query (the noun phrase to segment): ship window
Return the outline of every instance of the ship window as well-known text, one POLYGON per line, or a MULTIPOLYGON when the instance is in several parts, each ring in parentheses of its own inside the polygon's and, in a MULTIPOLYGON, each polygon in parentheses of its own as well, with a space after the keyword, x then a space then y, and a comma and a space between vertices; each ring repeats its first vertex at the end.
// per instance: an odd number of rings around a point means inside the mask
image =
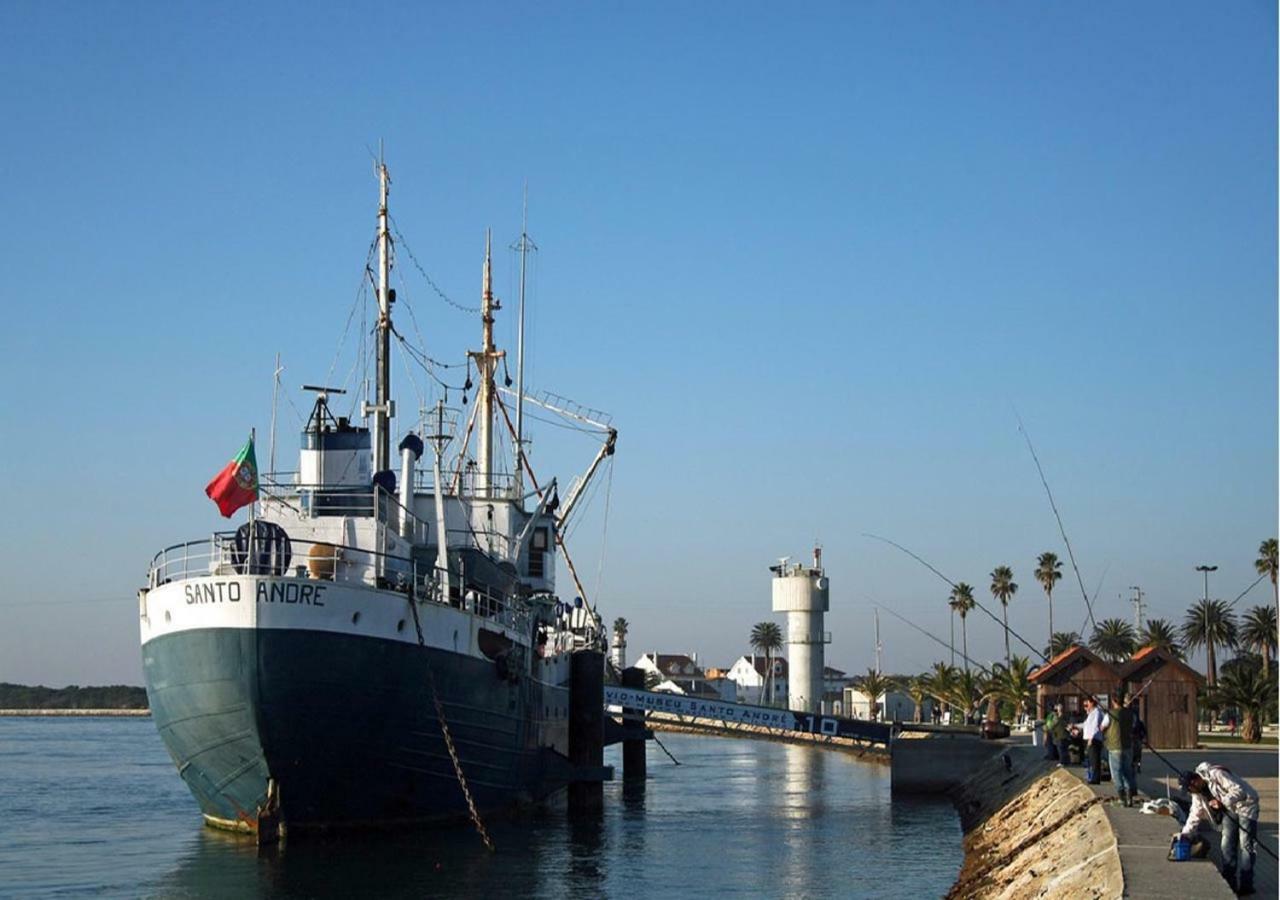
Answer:
POLYGON ((531 549, 540 552, 545 552, 549 546, 547 529, 543 528, 539 528, 534 531, 531 541, 531 549))
POLYGON ((530 578, 541 579, 545 577, 545 552, 537 550, 533 550, 529 555, 528 566, 528 574, 530 578))

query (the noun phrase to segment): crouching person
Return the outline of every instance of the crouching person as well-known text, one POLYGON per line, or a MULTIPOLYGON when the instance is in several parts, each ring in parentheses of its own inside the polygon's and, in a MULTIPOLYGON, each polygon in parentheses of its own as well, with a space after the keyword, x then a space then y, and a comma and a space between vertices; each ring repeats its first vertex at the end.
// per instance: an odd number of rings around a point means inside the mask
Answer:
POLYGON ((1259 813, 1259 798, 1257 792, 1247 783, 1222 766, 1202 761, 1193 772, 1184 772, 1180 778, 1180 786, 1191 795, 1192 805, 1181 835, 1192 838, 1201 825, 1221 819, 1221 848, 1223 875, 1232 889, 1241 895, 1254 893, 1253 872, 1256 854, 1257 821, 1259 813))

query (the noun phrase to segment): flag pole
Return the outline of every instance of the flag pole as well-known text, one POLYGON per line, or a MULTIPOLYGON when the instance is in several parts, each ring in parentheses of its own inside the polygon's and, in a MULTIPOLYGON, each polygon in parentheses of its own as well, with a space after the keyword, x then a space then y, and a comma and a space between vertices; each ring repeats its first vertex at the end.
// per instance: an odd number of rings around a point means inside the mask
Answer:
POLYGON ((259 474, 256 469, 256 448, 254 447, 256 434, 256 428, 251 427, 250 440, 250 446, 255 458, 255 470, 254 474, 255 486, 254 498, 249 505, 248 527, 248 553, 247 566, 248 574, 255 574, 254 551, 255 523, 255 514, 258 498, 260 479, 259 474))

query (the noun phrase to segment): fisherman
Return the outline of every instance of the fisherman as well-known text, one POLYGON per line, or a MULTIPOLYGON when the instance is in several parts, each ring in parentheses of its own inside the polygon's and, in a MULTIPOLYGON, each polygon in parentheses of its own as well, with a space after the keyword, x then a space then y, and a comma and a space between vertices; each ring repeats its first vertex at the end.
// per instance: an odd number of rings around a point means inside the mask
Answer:
POLYGON ((1101 764, 1102 734, 1108 720, 1106 715, 1099 707, 1094 696, 1087 696, 1082 699, 1086 715, 1084 721, 1076 730, 1081 736, 1085 744, 1088 784, 1101 784, 1101 764))
POLYGON ((1115 712, 1104 717, 1103 732, 1113 781, 1117 789, 1117 795, 1125 807, 1132 807, 1136 790, 1133 768, 1133 725, 1134 715, 1127 705, 1122 685, 1112 693, 1112 705, 1115 712))
POLYGON ((1055 748, 1055 755, 1060 765, 1065 767, 1070 764, 1069 745, 1069 723, 1062 703, 1055 703, 1052 722, 1046 729, 1049 746, 1055 748))
POLYGON ((1059 706, 1055 705, 1045 716, 1043 730, 1045 741, 1045 753, 1043 758, 1047 761, 1058 761, 1059 755, 1058 743, 1055 733, 1059 718, 1059 706))
POLYGON ((1180 836, 1192 838, 1202 824, 1221 819, 1221 841, 1222 873, 1229 886, 1239 895, 1254 894, 1253 871, 1256 854, 1256 838, 1259 809, 1259 796, 1252 786, 1234 775, 1224 766, 1201 762, 1194 771, 1183 772, 1179 779, 1180 787, 1191 795, 1192 805, 1180 836))

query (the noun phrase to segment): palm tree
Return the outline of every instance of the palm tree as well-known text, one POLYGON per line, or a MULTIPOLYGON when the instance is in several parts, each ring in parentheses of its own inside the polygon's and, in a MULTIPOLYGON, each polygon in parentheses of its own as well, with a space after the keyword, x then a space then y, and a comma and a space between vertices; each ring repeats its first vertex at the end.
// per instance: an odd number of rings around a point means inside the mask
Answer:
POLYGON ((1270 607, 1260 605, 1251 608, 1243 617, 1239 634, 1239 640, 1243 646, 1257 651, 1261 655, 1263 678, 1270 676, 1270 657, 1277 644, 1277 624, 1276 611, 1270 607))
POLYGON ((990 573, 991 581, 990 589, 993 596, 1001 602, 1004 622, 1006 657, 1006 666, 1010 664, 1009 633, 1007 621, 1007 606, 1009 601, 1017 592, 1018 586, 1013 580, 1013 572, 1009 566, 1002 565, 997 567, 990 573))
POLYGON ((1276 693, 1276 682, 1272 677, 1261 675, 1257 670, 1250 667, 1233 667, 1229 670, 1224 666, 1222 679, 1210 692, 1212 705, 1217 708, 1235 707, 1242 714, 1241 737, 1245 742, 1258 743, 1261 737, 1260 722, 1265 712, 1274 700, 1276 693))
POLYGON ((959 675, 958 670, 954 667, 938 661, 927 676, 929 693, 940 705, 944 713, 949 712, 954 703, 954 698, 959 675))
POLYGON ((1123 661, 1132 655, 1137 645, 1137 638, 1133 625, 1122 619, 1113 618, 1104 620, 1096 626, 1089 640, 1089 648, 1113 665, 1123 661))
POLYGON ((1068 632, 1058 632, 1053 634, 1046 656, 1051 658, 1061 653, 1074 646, 1082 644, 1081 636, 1077 632, 1072 631, 1068 632))
POLYGON ((923 703, 931 695, 930 677, 927 673, 911 678, 906 685, 907 692, 916 708, 916 716, 915 721, 919 723, 923 722, 923 703))
POLYGON ((965 670, 968 671, 969 665, 969 658, 967 652, 967 625, 966 620, 967 614, 976 604, 973 595, 973 588, 965 582, 961 582, 954 587, 951 593, 950 605, 953 611, 959 613, 962 627, 962 637, 963 645, 962 654, 965 670))
POLYGON ((1202 645, 1206 647, 1206 681, 1209 686, 1216 685, 1217 671, 1215 651, 1217 647, 1235 647, 1237 643, 1237 627, 1234 614, 1223 600, 1205 600, 1198 601, 1187 611, 1182 628, 1182 638, 1187 649, 1197 649, 1202 645))
POLYGON ((998 686, 1000 699, 1011 704, 1014 708, 1016 716, 1027 716, 1034 707, 1036 690, 1030 679, 1032 668, 1028 657, 1013 655, 1010 666, 999 671, 998 686))
POLYGON ((967 722, 977 702, 982 696, 983 677, 970 671, 957 672, 953 694, 953 704, 964 710, 965 721, 967 722))
POLYGON ((1280 590, 1277 586, 1278 560, 1278 543, 1277 538, 1263 540, 1259 546, 1259 555, 1255 563, 1256 571, 1261 575, 1269 576, 1273 586, 1273 594, 1278 616, 1280 616, 1280 590))
POLYGON ((1039 555, 1034 576, 1043 588, 1048 599, 1049 621, 1049 630, 1051 641, 1054 633, 1053 626, 1052 592, 1056 584, 1063 576, 1060 570, 1062 565, 1057 556, 1051 552, 1045 552, 1039 555))
MULTIPOLYGON (((773 653, 782 648, 782 636, 778 625, 773 622, 766 621, 755 624, 750 632, 750 645, 758 652, 765 656, 766 664, 765 677, 762 681, 761 692, 761 702, 764 701, 766 684, 772 687, 774 681, 773 664, 773 653)), ((772 689, 769 693, 770 703, 774 699, 772 689)))
POLYGON ((1180 660, 1183 656, 1183 651, 1177 635, 1177 630, 1174 625, 1161 618, 1155 618, 1147 621, 1139 637, 1139 644, 1143 647, 1153 646, 1168 651, 1180 660))
POLYGON ((857 689, 869 698, 871 721, 878 721, 879 705, 879 697, 897 685, 894 679, 880 674, 874 668, 870 668, 865 676, 859 678, 856 682, 857 689))

